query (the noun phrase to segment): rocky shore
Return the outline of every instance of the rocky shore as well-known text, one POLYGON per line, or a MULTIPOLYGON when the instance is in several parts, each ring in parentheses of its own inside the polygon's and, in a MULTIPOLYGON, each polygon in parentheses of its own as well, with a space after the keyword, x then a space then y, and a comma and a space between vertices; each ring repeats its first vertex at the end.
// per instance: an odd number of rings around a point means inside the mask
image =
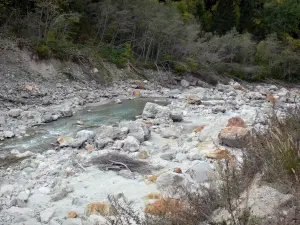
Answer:
MULTIPOLYGON (((196 187, 206 181, 210 173, 215 171, 214 160, 225 158, 229 155, 237 161, 241 160, 242 149, 248 141, 251 129, 264 129, 269 115, 274 111, 279 115, 284 115, 287 107, 299 102, 299 89, 289 89, 273 85, 255 86, 250 85, 244 86, 233 81, 226 85, 220 84, 215 87, 193 87, 190 82, 183 80, 178 88, 170 89, 146 82, 133 82, 129 84, 116 84, 103 90, 93 87, 65 86, 57 83, 55 91, 37 98, 41 104, 31 104, 20 105, 13 103, 2 108, 0 119, 0 138, 15 138, 26 134, 26 128, 53 121, 63 117, 71 116, 78 110, 90 103, 102 104, 108 101, 116 101, 121 104, 122 99, 141 97, 168 97, 174 99, 169 105, 163 106, 153 103, 147 103, 141 116, 136 121, 123 121, 113 126, 104 125, 94 130, 81 130, 73 137, 57 137, 57 144, 43 153, 26 152, 21 154, 16 148, 8 155, 22 159, 16 163, 2 167, 0 171, 0 224, 29 225, 45 224, 54 225, 93 225, 106 223, 104 216, 111 213, 107 199, 108 194, 123 195, 135 202, 135 210, 143 213, 150 200, 145 197, 152 193, 165 193, 170 188, 185 184, 196 187), (100 202, 104 208, 96 210, 100 202), (139 89, 142 83, 145 89, 139 89), (128 167, 124 162, 128 162, 128 167)), ((270 197, 276 195, 282 204, 290 198, 268 187, 269 192, 263 196, 255 195, 252 207, 262 216, 268 215, 277 203, 273 202, 262 212, 260 208, 263 201, 268 202, 270 197)), ((28 95, 48 92, 36 86, 26 85, 22 91, 28 95)))

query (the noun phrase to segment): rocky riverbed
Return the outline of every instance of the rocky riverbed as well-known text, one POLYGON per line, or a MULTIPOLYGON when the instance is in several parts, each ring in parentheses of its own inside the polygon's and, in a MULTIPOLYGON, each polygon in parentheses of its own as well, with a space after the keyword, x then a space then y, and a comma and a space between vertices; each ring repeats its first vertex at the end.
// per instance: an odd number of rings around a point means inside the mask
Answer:
MULTIPOLYGON (((0 224, 31 225, 41 224, 58 225, 88 225, 105 224, 104 214, 111 214, 107 198, 109 194, 125 196, 135 202, 135 210, 142 213, 150 200, 144 197, 152 193, 165 193, 169 188, 185 184, 196 187, 206 181, 210 173, 214 171, 214 161, 228 156, 228 154, 238 162, 241 158, 242 149, 248 141, 251 129, 264 129, 269 115, 274 111, 280 116, 285 114, 287 107, 299 102, 299 90, 285 88, 273 85, 243 85, 232 81, 228 85, 220 84, 215 87, 202 87, 192 86, 190 82, 183 80, 177 88, 170 89, 145 82, 134 82, 130 84, 116 84, 111 87, 101 90, 95 87, 68 87, 58 83, 50 98, 48 94, 38 98, 41 104, 37 105, 24 104, 17 107, 15 102, 4 106, 0 118, 0 139, 26 136, 28 127, 70 116, 88 104, 102 104, 110 100, 120 104, 123 99, 141 97, 164 97, 173 99, 169 105, 163 106, 150 102, 146 104, 140 117, 132 121, 123 121, 113 125, 104 125, 92 130, 82 130, 72 136, 58 136, 51 148, 39 153, 29 151, 21 152, 15 149, 2 157, 2 161, 13 159, 21 160, 10 164, 3 164, 0 173, 0 224), (93 210, 100 202, 104 204, 103 209, 93 210), (132 167, 124 163, 124 157, 126 162, 132 162, 132 167)), ((275 193, 282 203, 290 199, 289 197, 268 189, 267 194, 256 194, 260 200, 268 202, 268 197, 275 193)), ((253 206, 260 214, 268 215, 276 202, 272 202, 262 213, 258 201, 254 201, 253 206)), ((21 90, 25 93, 34 95, 40 92, 39 88, 33 85, 27 85, 21 90)))

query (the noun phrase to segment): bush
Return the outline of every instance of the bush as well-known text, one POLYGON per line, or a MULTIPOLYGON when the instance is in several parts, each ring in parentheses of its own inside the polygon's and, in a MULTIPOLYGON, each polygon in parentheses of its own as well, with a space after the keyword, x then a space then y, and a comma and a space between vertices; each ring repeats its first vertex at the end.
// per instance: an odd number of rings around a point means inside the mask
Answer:
POLYGON ((268 129, 263 134, 255 132, 253 138, 252 145, 245 151, 244 164, 252 165, 252 173, 262 173, 265 180, 271 183, 274 183, 289 189, 292 187, 293 189, 298 190, 299 189, 300 167, 300 154, 299 156, 300 148, 299 144, 300 142, 300 107, 290 108, 287 111, 288 115, 284 118, 280 118, 274 114, 269 119, 268 129))
POLYGON ((37 54, 40 59, 48 59, 50 57, 51 53, 51 52, 50 48, 46 45, 42 43, 37 47, 36 52, 37 54))

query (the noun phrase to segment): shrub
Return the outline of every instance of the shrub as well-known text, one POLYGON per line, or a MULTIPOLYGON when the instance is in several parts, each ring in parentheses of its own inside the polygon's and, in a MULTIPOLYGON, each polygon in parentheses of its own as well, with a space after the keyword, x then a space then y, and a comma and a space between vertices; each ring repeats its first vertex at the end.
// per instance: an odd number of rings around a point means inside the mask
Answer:
POLYGON ((46 59, 50 57, 51 51, 49 47, 45 44, 41 43, 36 49, 36 52, 39 58, 42 59, 46 59))

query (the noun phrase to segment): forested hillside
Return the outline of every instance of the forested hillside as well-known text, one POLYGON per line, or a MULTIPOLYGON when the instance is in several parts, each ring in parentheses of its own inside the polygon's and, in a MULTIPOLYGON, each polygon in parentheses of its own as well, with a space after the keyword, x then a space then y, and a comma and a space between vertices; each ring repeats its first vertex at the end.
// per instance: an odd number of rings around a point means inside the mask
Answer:
POLYGON ((289 81, 299 80, 300 76, 300 0, 183 0, 179 1, 133 0, 0 0, 0 15, 1 37, 18 40, 20 47, 29 47, 41 59, 55 57, 63 60, 86 61, 108 60, 121 67, 127 65, 129 61, 135 66, 157 69, 171 70, 179 74, 188 73, 200 74, 207 77, 215 75, 227 75, 249 80, 261 80, 267 78, 283 79, 289 81))

